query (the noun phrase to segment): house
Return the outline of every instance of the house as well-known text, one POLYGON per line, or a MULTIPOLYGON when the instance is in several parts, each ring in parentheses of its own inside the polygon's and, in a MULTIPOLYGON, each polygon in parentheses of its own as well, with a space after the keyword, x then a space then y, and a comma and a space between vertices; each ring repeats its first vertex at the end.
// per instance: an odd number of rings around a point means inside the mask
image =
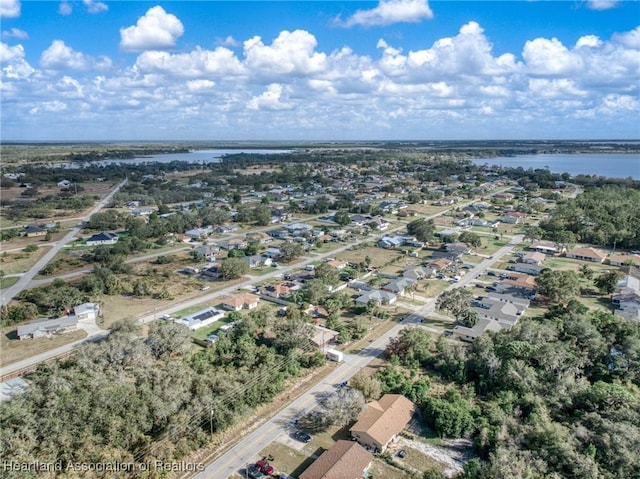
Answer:
POLYGON ((340 271, 341 270, 348 266, 348 263, 343 261, 336 260, 332 260, 327 262, 328 265, 340 271))
POLYGON ((178 324, 181 324, 186 326, 193 331, 205 326, 207 326, 223 318, 224 316, 224 312, 212 307, 210 307, 176 320, 174 321, 178 324))
POLYGON ((208 261, 215 261, 216 256, 219 252, 219 248, 212 245, 200 245, 194 249, 194 255, 201 256, 208 261))
POLYGON ((32 322, 24 325, 18 326, 17 330, 17 334, 20 340, 41 338, 42 337, 48 337, 54 334, 59 334, 77 330, 78 318, 76 317, 72 317, 66 316, 58 319, 45 319, 32 322))
POLYGON ((23 230, 24 234, 28 237, 35 237, 44 236, 48 233, 48 229, 42 225, 28 225, 23 230))
POLYGON ((455 229, 444 229, 436 233, 441 239, 447 238, 450 237, 456 237, 456 238, 460 235, 460 231, 455 229))
POLYGON ((204 278, 214 280, 222 278, 222 273, 218 264, 217 264, 203 270, 201 273, 204 278))
POLYGON ((240 238, 229 238, 231 239, 220 241, 218 244, 219 248, 227 250, 242 249, 246 248, 247 244, 245 240, 240 238))
POLYGON ((386 394, 378 400, 368 403, 359 416, 357 421, 350 429, 351 437, 360 444, 375 451, 382 452, 386 447, 406 426, 411 420, 416 408, 413 402, 399 394, 386 394))
POLYGON ((629 265, 640 266, 640 254, 612 254, 608 259, 608 263, 613 266, 618 266, 629 265))
POLYGON ((535 292, 536 286, 535 277, 526 274, 510 273, 508 278, 505 279, 501 282, 508 287, 529 292, 535 292))
POLYGON ((260 300, 259 296, 248 293, 243 293, 245 294, 241 294, 230 296, 224 296, 221 300, 221 307, 226 310, 235 311, 239 311, 243 309, 253 309, 257 307, 260 300))
MULTIPOLYGON (((541 272, 545 267, 541 265, 522 263, 515 264, 509 265, 508 270, 513 271, 519 272, 527 274, 534 276, 539 276, 541 272)), ((540 254, 542 253, 537 253, 540 254)))
POLYGON ((311 342, 316 346, 321 349, 325 348, 329 344, 335 342, 340 333, 338 332, 319 325, 314 325, 314 332, 311 338, 311 342))
POLYGON ((435 268, 427 266, 412 265, 407 267, 403 271, 402 276, 415 281, 420 279, 429 278, 435 273, 435 268))
POLYGON ((546 259, 546 255, 541 252, 530 252, 523 255, 521 259, 523 263, 535 265, 541 265, 546 259))
POLYGON ((407 289, 411 288, 415 281, 409 278, 405 277, 400 278, 395 280, 388 283, 381 288, 384 291, 390 292, 400 296, 404 296, 407 289))
POLYGON ((533 243, 529 248, 529 250, 542 253, 549 255, 560 254, 565 251, 565 248, 555 243, 548 241, 544 241, 540 240, 542 241, 537 241, 533 243))
POLYGON ((279 248, 271 247, 269 248, 268 248, 264 251, 263 256, 268 257, 266 258, 276 259, 280 258, 282 256, 282 252, 279 248))
POLYGON ((250 232, 245 235, 246 241, 249 243, 253 243, 266 244, 272 241, 272 237, 266 233, 262 232, 250 232))
POLYGON ((356 304, 362 305, 366 306, 370 301, 374 301, 377 305, 386 304, 393 304, 397 299, 397 295, 393 293, 387 291, 377 290, 372 290, 366 292, 360 296, 355 300, 356 304))
POLYGON ((260 294, 278 299, 279 298, 286 298, 290 296, 301 288, 300 284, 293 282, 283 282, 276 285, 271 285, 261 286, 259 289, 260 294))
POLYGON ((96 234, 87 239, 86 244, 87 246, 104 245, 112 245, 118 242, 119 237, 117 233, 109 232, 101 232, 103 233, 96 234))
POLYGON ((186 231, 185 234, 188 237, 194 240, 197 240, 210 235, 213 231, 213 227, 211 226, 206 226, 208 227, 200 228, 196 228, 186 231))
POLYGON ((73 308, 73 315, 79 320, 96 320, 100 312, 100 308, 98 304, 92 303, 83 303, 73 308))
POLYGON ((372 454, 364 449, 361 445, 356 442, 344 440, 338 440, 334 445, 319 456, 303 473, 299 475, 299 479, 359 479, 365 476, 374 458, 372 454))
POLYGON ((452 337, 459 339, 463 341, 472 342, 479 337, 483 335, 488 331, 498 332, 503 329, 499 322, 495 320, 486 318, 479 318, 475 325, 470 328, 463 326, 455 326, 452 331, 452 337))
POLYGON ((521 217, 520 216, 515 214, 516 213, 507 213, 500 218, 501 223, 514 224, 519 224, 521 219, 521 217))
POLYGON ((378 241, 378 246, 385 249, 393 249, 402 246, 403 242, 402 238, 396 236, 392 237, 388 236, 385 236, 378 241))
POLYGON ((66 179, 63 180, 57 183, 58 188, 59 187, 66 188, 70 186, 71 185, 71 181, 66 179))
POLYGON ((247 256, 240 258, 247 263, 250 269, 257 268, 263 266, 270 266, 272 263, 272 258, 265 257, 258 255, 254 255, 250 256, 247 256))
POLYGON ((433 268, 437 271, 439 271, 448 267, 452 264, 451 260, 447 258, 438 258, 434 260, 433 260, 428 263, 428 266, 433 268))
POLYGON ((465 243, 460 242, 457 242, 453 243, 447 243, 445 246, 445 250, 450 253, 459 254, 467 254, 471 252, 471 250, 469 246, 465 243))
POLYGON ((566 257, 569 258, 584 261, 599 263, 603 263, 606 257, 606 253, 591 247, 585 248, 575 248, 571 250, 566 253, 566 257))
POLYGON ((482 296, 470 302, 472 309, 478 313, 478 317, 496 321, 504 328, 512 328, 516 323, 525 310, 519 305, 512 302, 502 301, 489 297, 482 296))

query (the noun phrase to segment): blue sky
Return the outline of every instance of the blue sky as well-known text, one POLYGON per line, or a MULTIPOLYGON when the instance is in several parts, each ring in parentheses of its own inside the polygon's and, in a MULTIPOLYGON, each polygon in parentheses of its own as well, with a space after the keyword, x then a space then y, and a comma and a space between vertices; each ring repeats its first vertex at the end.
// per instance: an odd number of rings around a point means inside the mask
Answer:
POLYGON ((152 2, 79 0, 51 1, 0 0, 2 42, 0 49, 2 140, 361 140, 392 139, 543 139, 640 138, 640 3, 636 1, 470 1, 382 0, 377 2, 315 1, 152 2))

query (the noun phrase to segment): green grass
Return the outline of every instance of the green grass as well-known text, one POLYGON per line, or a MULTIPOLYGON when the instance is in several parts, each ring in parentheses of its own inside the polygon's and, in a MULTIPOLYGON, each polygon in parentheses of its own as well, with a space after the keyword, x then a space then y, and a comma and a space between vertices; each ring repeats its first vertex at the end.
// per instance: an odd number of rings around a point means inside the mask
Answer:
POLYGON ((231 322, 228 318, 224 318, 213 323, 207 327, 201 328, 195 331, 192 336, 197 339, 205 340, 209 335, 217 333, 222 326, 231 322))
POLYGON ((0 278, 0 289, 4 289, 8 288, 12 286, 18 282, 20 278, 19 276, 13 276, 9 277, 6 277, 0 278))

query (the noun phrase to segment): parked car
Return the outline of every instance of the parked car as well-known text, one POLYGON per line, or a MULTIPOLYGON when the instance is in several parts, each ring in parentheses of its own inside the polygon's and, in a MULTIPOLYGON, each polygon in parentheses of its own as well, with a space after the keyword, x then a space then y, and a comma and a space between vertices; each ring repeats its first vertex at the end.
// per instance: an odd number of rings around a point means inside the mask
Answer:
POLYGON ((253 479, 260 479, 264 478, 264 475, 260 470, 255 464, 251 464, 253 465, 248 466, 247 471, 248 476, 253 479))
POLYGON ((295 439, 296 439, 302 442, 307 443, 311 441, 312 440, 312 436, 308 433, 304 431, 296 431, 294 434, 295 439))
POLYGON ((407 451, 403 449, 398 451, 397 456, 401 458, 405 458, 407 454, 407 451))

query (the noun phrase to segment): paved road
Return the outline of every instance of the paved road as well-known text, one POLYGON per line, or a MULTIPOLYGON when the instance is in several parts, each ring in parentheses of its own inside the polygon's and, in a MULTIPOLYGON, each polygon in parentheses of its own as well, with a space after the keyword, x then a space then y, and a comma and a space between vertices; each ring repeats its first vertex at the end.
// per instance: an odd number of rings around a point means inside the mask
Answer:
MULTIPOLYGON (((346 356, 345 362, 331 373, 320 383, 309 390, 252 433, 245 437, 237 444, 216 460, 208 465, 205 470, 194 475, 195 479, 205 479, 212 478, 223 479, 237 472, 242 474, 247 465, 259 459, 259 452, 283 435, 289 435, 291 431, 289 426, 293 420, 309 412, 319 404, 319 398, 335 390, 335 385, 349 379, 384 351, 390 339, 398 335, 403 328, 409 326, 421 326, 421 320, 435 312, 435 298, 431 298, 427 304, 419 307, 402 321, 357 354, 346 356)), ((510 243, 472 269, 459 282, 448 286, 448 290, 459 287, 464 287, 473 281, 488 268, 510 252, 523 240, 522 234, 512 237, 510 243)))
MULTIPOLYGON (((383 234, 373 237, 367 237, 354 242, 348 243, 326 253, 305 257, 294 264, 274 268, 272 272, 262 275, 258 278, 253 277, 229 287, 174 304, 170 307, 157 310, 140 318, 139 322, 143 324, 153 321, 165 314, 172 314, 185 308, 212 301, 221 296, 230 294, 240 289, 251 287, 257 280, 262 281, 296 270, 311 262, 334 256, 358 244, 378 239, 383 234)), ((20 370, 25 368, 29 368, 39 363, 73 351, 85 342, 108 336, 108 330, 104 334, 92 335, 85 338, 51 350, 24 360, 4 366, 0 368, 0 377, 20 370)), ((446 213, 453 208, 450 208, 430 216, 425 219, 433 219, 446 213)), ((407 226, 403 224, 393 229, 382 233, 389 234, 403 229, 407 226)), ((473 202, 471 201, 457 206, 464 206, 473 202)), ((263 230, 271 229, 274 227, 268 227, 263 230)), ((44 265, 35 270, 39 271, 44 265)), ((106 200, 100 203, 106 204, 106 200)), ((117 187, 123 186, 124 182, 117 187)))
MULTIPOLYGON (((2 292, 0 303, 2 305, 6 305, 17 295, 29 286, 34 276, 51 261, 60 250, 67 244, 74 240, 75 236, 80 232, 82 226, 76 226, 71 229, 62 239, 54 243, 52 248, 39 260, 35 264, 31 269, 24 273, 16 283, 2 292)), ((83 219, 88 220, 90 216, 96 213, 106 206, 121 187, 127 184, 127 178, 118 185, 95 206, 83 219)))

